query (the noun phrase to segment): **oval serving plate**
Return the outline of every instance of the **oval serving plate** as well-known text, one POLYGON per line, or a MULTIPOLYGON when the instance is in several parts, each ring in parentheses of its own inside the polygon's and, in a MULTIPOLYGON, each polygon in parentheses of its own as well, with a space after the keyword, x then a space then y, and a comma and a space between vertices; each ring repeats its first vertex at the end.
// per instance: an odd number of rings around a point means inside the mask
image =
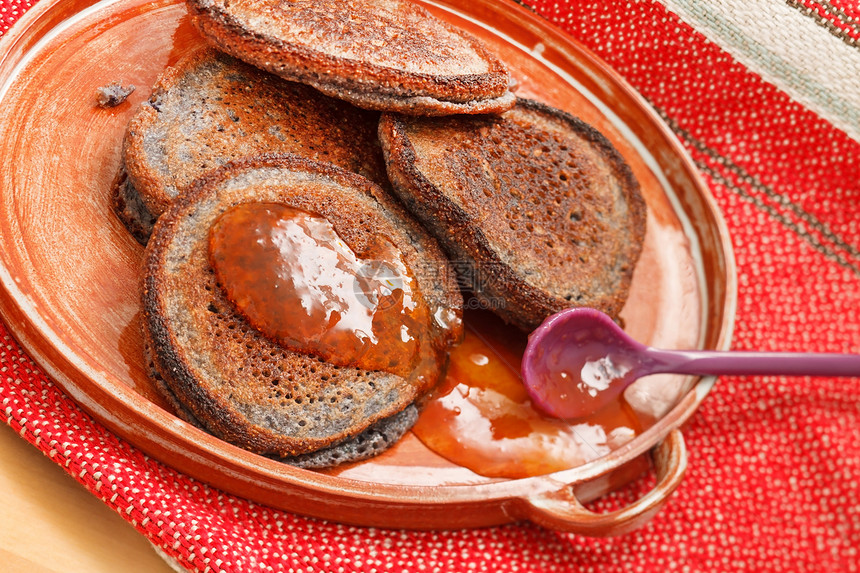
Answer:
MULTIPOLYGON (((348 523, 391 527, 440 528, 484 526, 526 519, 549 526, 592 534, 620 533, 641 524, 661 506, 682 477, 687 458, 678 428, 690 417, 715 380, 674 377, 644 381, 627 396, 653 412, 655 422, 639 436, 611 454, 577 468, 528 479, 485 478, 429 452, 412 434, 378 458, 325 472, 304 471, 240 450, 177 419, 156 392, 145 375, 139 329, 137 277, 143 251, 111 213, 108 191, 119 164, 124 127, 161 71, 202 41, 191 27, 184 5, 174 0, 41 0, 0 41, 0 151, 6 159, 0 170, 0 313, 17 340, 69 395, 97 420, 150 455, 194 477, 235 494, 279 508, 348 523), (650 451, 657 471, 658 487, 628 508, 609 515, 590 514, 581 505, 639 474, 650 451), (115 81, 138 86, 127 102, 108 110, 95 106, 95 89, 115 81)), ((714 202, 679 143, 649 106, 598 58, 540 18, 508 0, 425 2, 432 12, 482 38, 509 64, 519 84, 518 93, 572 112, 603 131, 627 159, 639 179, 649 208, 645 250, 635 273, 630 299, 622 314, 629 333, 645 343, 669 347, 728 348, 734 314, 736 279, 728 235, 714 202)))

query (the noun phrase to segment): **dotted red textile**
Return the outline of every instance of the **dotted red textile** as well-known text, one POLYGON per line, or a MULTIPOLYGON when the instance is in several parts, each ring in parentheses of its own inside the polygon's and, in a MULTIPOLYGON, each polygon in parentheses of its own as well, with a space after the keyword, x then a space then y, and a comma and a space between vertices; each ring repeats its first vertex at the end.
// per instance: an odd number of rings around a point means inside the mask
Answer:
MULTIPOLYGON (((0 325, 0 417, 183 566, 194 571, 775 571, 858 571, 860 541, 860 385, 857 380, 789 377, 723 378, 705 401, 684 433, 691 459, 686 478, 665 509, 643 529, 619 538, 589 539, 524 525, 451 532, 392 531, 337 525, 266 508, 212 489, 152 460, 93 421, 47 379, 0 325)), ((653 104, 692 155, 724 213, 731 232, 739 271, 739 302, 734 348, 860 353, 860 144, 744 65, 729 52, 655 1, 582 1, 533 1, 534 9, 603 57, 653 104)), ((839 36, 848 49, 857 49, 859 7, 845 2, 791 2, 801 18, 809 18, 839 36)), ((0 35, 35 2, 0 0, 0 35)), ((644 483, 598 503, 609 508, 649 487, 644 483)))

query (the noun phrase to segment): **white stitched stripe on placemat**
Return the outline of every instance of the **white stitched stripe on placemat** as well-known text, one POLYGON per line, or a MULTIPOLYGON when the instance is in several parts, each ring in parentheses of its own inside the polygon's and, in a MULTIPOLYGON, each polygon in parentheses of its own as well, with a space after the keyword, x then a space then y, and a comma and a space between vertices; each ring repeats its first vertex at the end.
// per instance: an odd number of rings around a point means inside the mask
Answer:
POLYGON ((662 0, 664 5, 686 22, 729 53, 742 64, 848 134, 853 139, 860 141, 860 47, 849 43, 808 15, 798 3, 774 0, 662 0))

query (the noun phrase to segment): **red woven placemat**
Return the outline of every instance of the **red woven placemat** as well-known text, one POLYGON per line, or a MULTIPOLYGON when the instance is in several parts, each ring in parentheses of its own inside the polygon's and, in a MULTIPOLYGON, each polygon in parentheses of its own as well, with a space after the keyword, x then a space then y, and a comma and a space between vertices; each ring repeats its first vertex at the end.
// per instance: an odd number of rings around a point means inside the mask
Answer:
MULTIPOLYGON (((0 417, 183 566, 195 571, 518 571, 621 570, 644 571, 857 571, 860 556, 860 385, 856 380, 763 377, 722 379, 684 432, 691 456, 688 475, 665 509, 643 529, 616 539, 588 539, 523 525, 454 532, 393 531, 344 526, 276 511, 214 490, 152 460, 90 419, 39 370, 0 324, 0 417)), ((753 349, 860 352, 860 95, 860 6, 847 2, 635 1, 534 1, 533 9, 582 41, 610 63, 659 110, 696 161, 727 219, 738 263, 740 294, 734 348, 753 349)), ((34 2, 0 0, 0 35, 34 2)), ((639 492, 628 491, 600 502, 607 507, 639 492)))

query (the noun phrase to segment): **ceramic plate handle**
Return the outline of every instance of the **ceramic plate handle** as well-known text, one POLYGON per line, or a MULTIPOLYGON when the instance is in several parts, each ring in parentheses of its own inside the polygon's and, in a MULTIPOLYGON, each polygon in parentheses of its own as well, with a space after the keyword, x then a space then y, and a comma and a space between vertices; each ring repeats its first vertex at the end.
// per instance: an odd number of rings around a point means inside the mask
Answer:
POLYGON ((687 466, 687 452, 680 429, 673 429, 665 439, 651 450, 652 457, 657 476, 657 484, 651 491, 630 505, 620 510, 607 513, 595 513, 585 508, 574 495, 572 484, 561 490, 541 494, 527 499, 526 517, 532 522, 552 528, 590 536, 601 537, 619 535, 629 532, 643 525, 659 511, 682 480, 687 466))

